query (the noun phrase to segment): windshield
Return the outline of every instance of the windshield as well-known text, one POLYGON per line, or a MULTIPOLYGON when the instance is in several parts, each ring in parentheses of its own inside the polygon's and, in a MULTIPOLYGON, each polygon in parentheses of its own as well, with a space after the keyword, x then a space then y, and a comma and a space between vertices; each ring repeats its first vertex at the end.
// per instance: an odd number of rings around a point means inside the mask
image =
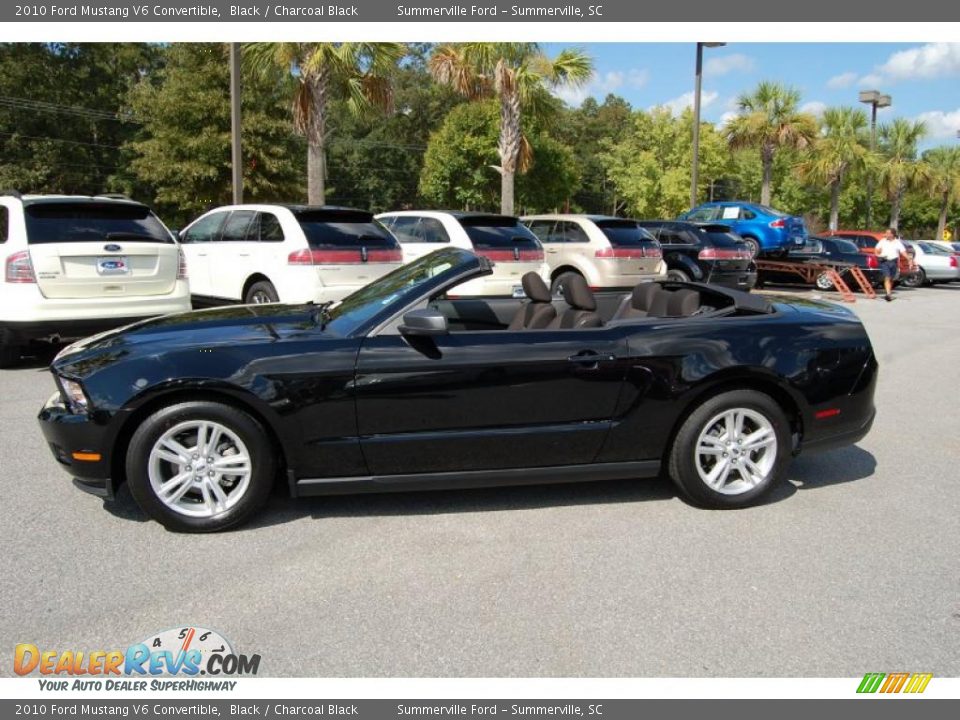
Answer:
POLYGON ((411 263, 402 266, 354 292, 328 312, 325 326, 331 333, 341 336, 348 336, 370 322, 385 319, 397 312, 421 295, 445 284, 449 280, 478 267, 481 261, 473 253, 457 248, 445 248, 430 253, 411 263))
POLYGON ((335 212, 325 211, 303 211, 296 213, 296 218, 306 237, 311 249, 324 248, 334 248, 345 249, 363 246, 374 248, 398 248, 395 238, 376 220, 370 214, 349 211, 335 212))
POLYGON ((475 249, 481 250, 518 248, 522 250, 533 249, 540 249, 539 241, 535 235, 515 218, 510 216, 465 216, 458 219, 471 241, 475 249))
POLYGON ((838 252, 845 254, 859 254, 859 249, 856 244, 849 240, 834 238, 832 240, 838 252))
POLYGON ((25 206, 25 216, 28 244, 100 241, 141 241, 173 244, 173 239, 155 215, 145 206, 130 203, 106 202, 102 203, 86 202, 80 203, 62 202, 50 203, 46 202, 25 206))

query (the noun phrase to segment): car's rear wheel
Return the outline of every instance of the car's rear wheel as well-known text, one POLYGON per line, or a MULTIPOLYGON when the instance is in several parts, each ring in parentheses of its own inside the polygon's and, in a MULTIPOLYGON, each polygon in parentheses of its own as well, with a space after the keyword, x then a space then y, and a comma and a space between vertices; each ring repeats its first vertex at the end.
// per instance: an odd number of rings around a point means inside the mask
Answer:
POLYGON ((554 297, 563 297, 563 287, 565 282, 570 278, 579 275, 579 273, 570 271, 559 274, 553 281, 551 285, 551 292, 554 297))
POLYGON ((254 304, 275 303, 279 301, 279 296, 273 284, 268 281, 260 281, 251 285, 246 292, 244 300, 245 304, 254 304))
POLYGON ((685 271, 678 269, 669 269, 667 273, 667 279, 672 281, 681 282, 690 282, 691 278, 685 271))
POLYGON ((782 409, 771 397, 758 391, 742 389, 726 392, 709 398, 687 417, 676 436, 669 456, 669 474, 683 494, 697 505, 714 508, 736 508, 751 505, 767 493, 774 484, 783 478, 790 455, 790 424, 782 409))
POLYGON ((759 256, 761 248, 759 242, 756 238, 750 236, 746 236, 742 238, 744 242, 747 246, 749 251, 752 258, 756 258, 759 256))
POLYGON ((17 345, 0 344, 0 368, 8 368, 12 367, 18 363, 21 357, 21 347, 17 345))
POLYGON ((158 410, 143 421, 131 439, 126 459, 126 474, 131 493, 143 511, 169 529, 184 532, 211 532, 225 529, 246 521, 266 503, 272 486, 276 470, 273 448, 262 425, 247 412, 217 402, 197 401, 175 404, 158 410))

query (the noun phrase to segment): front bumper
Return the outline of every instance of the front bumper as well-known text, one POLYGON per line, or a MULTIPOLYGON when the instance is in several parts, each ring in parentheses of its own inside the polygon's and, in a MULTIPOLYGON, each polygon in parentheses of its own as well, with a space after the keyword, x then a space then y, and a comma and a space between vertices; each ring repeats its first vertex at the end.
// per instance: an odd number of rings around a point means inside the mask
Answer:
POLYGON ((59 391, 51 397, 40 411, 38 419, 42 433, 55 459, 74 479, 74 483, 82 489, 102 497, 113 498, 115 491, 115 485, 111 477, 111 457, 107 450, 109 443, 107 426, 95 420, 95 415, 72 413, 64 404, 59 391), (99 459, 80 459, 94 456, 99 459))

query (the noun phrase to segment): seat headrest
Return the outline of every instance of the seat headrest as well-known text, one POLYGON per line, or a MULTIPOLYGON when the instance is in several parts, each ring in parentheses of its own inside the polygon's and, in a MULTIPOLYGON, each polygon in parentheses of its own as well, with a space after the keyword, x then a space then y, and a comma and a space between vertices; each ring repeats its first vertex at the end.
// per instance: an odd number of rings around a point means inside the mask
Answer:
POLYGON ((670 294, 667 306, 667 312, 670 317, 683 317, 693 315, 700 306, 700 292, 688 289, 678 289, 670 294))
POLYGON ((596 301, 584 278, 581 275, 571 274, 564 279, 563 286, 563 293, 566 303, 575 309, 591 311, 596 310, 596 301))
POLYGON ((631 304, 634 309, 646 311, 650 308, 650 304, 653 298, 656 294, 660 293, 662 289, 660 284, 655 282, 644 282, 635 286, 632 292, 631 304))
POLYGON ((552 299, 550 291, 548 287, 540 276, 535 272, 531 271, 523 275, 521 280, 522 286, 527 297, 534 302, 550 302, 552 299))

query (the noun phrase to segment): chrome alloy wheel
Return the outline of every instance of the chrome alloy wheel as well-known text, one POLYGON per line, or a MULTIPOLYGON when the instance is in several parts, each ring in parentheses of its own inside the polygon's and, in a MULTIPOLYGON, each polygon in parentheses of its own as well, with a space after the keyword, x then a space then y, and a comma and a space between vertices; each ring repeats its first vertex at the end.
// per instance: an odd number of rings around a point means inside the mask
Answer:
POLYGON ((272 303, 273 301, 266 291, 260 290, 256 290, 251 296, 251 304, 265 304, 272 303))
POLYGON ((697 440, 695 454, 695 465, 700 478, 708 487, 721 494, 734 495, 745 493, 761 483, 770 473, 776 461, 777 453, 777 436, 772 424, 765 416, 758 412, 747 408, 731 408, 711 418, 705 425, 697 440))
POLYGON ((150 484, 157 498, 173 511, 189 517, 209 518, 224 512, 238 503, 248 489, 252 474, 251 458, 245 445, 238 435, 227 427, 216 422, 197 420, 189 420, 178 424, 168 430, 154 443, 149 455, 148 476, 150 484))

